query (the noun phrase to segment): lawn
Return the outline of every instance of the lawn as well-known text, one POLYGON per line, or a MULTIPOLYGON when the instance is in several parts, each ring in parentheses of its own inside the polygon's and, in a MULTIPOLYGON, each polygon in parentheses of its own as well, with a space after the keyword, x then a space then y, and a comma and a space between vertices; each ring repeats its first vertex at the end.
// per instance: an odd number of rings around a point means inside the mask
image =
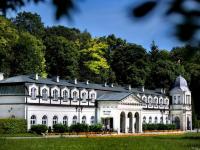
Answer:
POLYGON ((52 138, 48 139, 42 138, 44 139, 0 139, 0 150, 105 150, 160 150, 200 150, 200 134, 186 134, 184 135, 179 135, 147 136, 139 136, 133 137, 135 136, 125 137, 107 137, 85 138, 52 138))

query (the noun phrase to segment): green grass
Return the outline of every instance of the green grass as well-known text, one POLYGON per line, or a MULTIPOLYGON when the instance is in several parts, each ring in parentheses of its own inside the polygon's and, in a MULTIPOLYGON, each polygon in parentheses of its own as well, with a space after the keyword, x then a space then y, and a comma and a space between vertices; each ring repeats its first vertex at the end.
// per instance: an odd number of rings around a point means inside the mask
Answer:
POLYGON ((106 137, 86 138, 58 138, 44 139, 46 138, 40 139, 0 139, 0 150, 56 150, 200 150, 200 134, 187 134, 183 135, 153 136, 144 137, 140 136, 136 137, 131 136, 129 137, 106 137))
POLYGON ((41 136, 41 135, 30 133, 20 133, 18 134, 0 134, 0 137, 36 137, 41 136))

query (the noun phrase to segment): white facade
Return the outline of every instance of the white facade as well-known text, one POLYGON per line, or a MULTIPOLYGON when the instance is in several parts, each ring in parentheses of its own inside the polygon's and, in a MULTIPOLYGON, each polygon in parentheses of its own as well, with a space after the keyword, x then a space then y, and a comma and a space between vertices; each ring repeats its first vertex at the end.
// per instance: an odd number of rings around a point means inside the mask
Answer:
POLYGON ((174 123, 182 130, 190 130, 192 125, 191 97, 191 93, 187 86, 187 82, 182 83, 182 76, 180 81, 179 81, 180 77, 177 78, 174 88, 169 92, 172 97, 172 103, 170 106, 170 101, 164 92, 159 92, 141 89, 143 90, 130 89, 101 85, 86 83, 78 83, 77 81, 73 84, 70 82, 59 82, 59 78, 54 82, 50 80, 37 78, 32 78, 28 76, 20 76, 21 81, 20 83, 18 77, 9 78, 0 81, 0 86, 2 90, 0 93, 0 118, 8 118, 10 117, 23 118, 27 120, 28 130, 32 124, 44 124, 51 127, 55 124, 60 123, 68 125, 76 123, 85 123, 87 124, 102 123, 106 129, 116 131, 119 133, 129 133, 142 132, 142 123, 162 123, 167 124, 174 123), (17 80, 18 82, 13 82, 17 80), (181 82, 181 85, 178 82, 181 82))

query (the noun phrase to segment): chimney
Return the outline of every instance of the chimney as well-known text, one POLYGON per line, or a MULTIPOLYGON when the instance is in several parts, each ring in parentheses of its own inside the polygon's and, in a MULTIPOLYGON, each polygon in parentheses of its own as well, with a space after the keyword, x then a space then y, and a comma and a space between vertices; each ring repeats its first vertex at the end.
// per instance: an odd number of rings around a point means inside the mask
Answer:
POLYGON ((59 82, 59 76, 56 76, 56 82, 59 82))
POLYGON ((128 85, 128 90, 131 91, 131 85, 128 85))
POLYGON ((86 85, 88 85, 89 84, 89 80, 86 80, 86 85))
POLYGON ((111 83, 111 87, 114 87, 114 85, 115 84, 111 83))
POLYGON ((105 82, 104 85, 105 88, 107 86, 107 82, 105 82))
POLYGON ((77 84, 77 78, 74 79, 74 84, 77 84))
POLYGON ((0 81, 4 79, 4 73, 0 73, 0 81))
POLYGON ((35 80, 38 80, 39 78, 39 76, 37 72, 35 75, 35 80))

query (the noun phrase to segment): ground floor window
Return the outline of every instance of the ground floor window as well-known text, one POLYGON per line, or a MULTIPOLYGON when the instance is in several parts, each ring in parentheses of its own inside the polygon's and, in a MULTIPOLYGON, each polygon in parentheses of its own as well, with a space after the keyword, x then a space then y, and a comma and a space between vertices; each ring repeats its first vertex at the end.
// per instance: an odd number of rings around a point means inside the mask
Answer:
POLYGON ((42 118, 42 123, 43 125, 47 125, 47 116, 45 114, 42 118))
POLYGON ((53 125, 58 124, 58 118, 59 117, 55 116, 53 118, 53 125))
POLYGON ((68 118, 69 117, 65 116, 63 118, 63 123, 64 125, 68 125, 68 118))
POLYGON ((33 115, 31 117, 30 123, 31 125, 35 125, 36 123, 36 117, 37 116, 33 115))
POLYGON ((90 122, 92 126, 95 122, 95 117, 93 116, 91 116, 91 121, 90 122))
POLYGON ((74 116, 72 122, 72 124, 76 124, 77 122, 77 116, 74 116))

